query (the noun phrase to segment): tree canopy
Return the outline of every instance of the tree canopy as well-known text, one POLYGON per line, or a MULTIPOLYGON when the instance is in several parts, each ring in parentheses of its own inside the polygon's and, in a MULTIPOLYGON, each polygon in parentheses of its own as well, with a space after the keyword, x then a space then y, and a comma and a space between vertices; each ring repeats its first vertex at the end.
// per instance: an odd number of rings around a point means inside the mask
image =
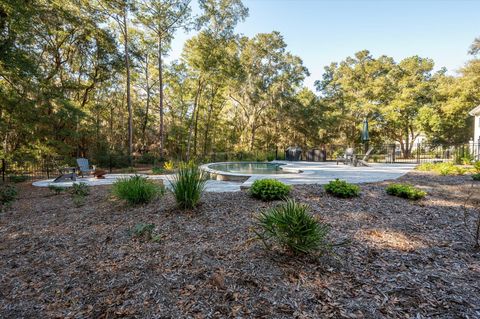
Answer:
POLYGON ((311 148, 329 144, 351 145, 359 142, 362 122, 369 119, 372 141, 380 143, 398 142, 404 155, 409 155, 419 134, 425 134, 431 143, 455 144, 467 142, 473 132, 468 111, 480 103, 480 40, 475 38, 469 50, 471 58, 456 76, 448 75, 444 69, 434 72, 434 61, 426 57, 413 56, 397 61, 386 55, 375 57, 367 49, 325 67, 323 77, 315 83, 316 93, 302 83, 309 73, 301 58, 289 52, 287 43, 279 32, 262 33, 249 37, 236 33, 234 28, 248 18, 248 10, 240 0, 199 0, 200 15, 192 15, 192 0, 95 0, 34 0, 30 1, 4 0, 0 5, 0 157, 34 158, 45 155, 84 156, 100 161, 111 155, 155 156, 159 158, 183 158, 206 157, 215 152, 248 152, 297 145, 311 148), (168 63, 163 58, 169 53, 170 43, 180 29, 197 29, 197 33, 185 42, 181 58, 168 63))

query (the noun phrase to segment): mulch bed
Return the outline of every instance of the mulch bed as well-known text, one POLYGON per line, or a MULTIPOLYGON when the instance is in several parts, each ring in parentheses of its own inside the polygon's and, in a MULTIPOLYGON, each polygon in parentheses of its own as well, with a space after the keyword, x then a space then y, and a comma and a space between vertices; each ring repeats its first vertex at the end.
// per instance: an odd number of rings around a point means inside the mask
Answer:
POLYGON ((296 186, 292 194, 296 200, 308 203, 319 218, 331 226, 330 240, 337 245, 331 254, 313 257, 292 256, 277 250, 269 251, 255 238, 252 228, 256 213, 279 203, 266 203, 250 198, 246 192, 228 193, 205 193, 200 207, 192 211, 182 211, 176 208, 171 193, 149 205, 133 208, 111 197, 109 186, 94 186, 83 207, 75 207, 69 194, 54 195, 49 189, 21 185, 19 200, 8 210, 0 215, 0 318, 217 318, 237 317, 272 318, 480 318, 480 253, 472 247, 470 237, 464 226, 462 206, 471 183, 468 176, 445 177, 424 173, 412 172, 400 179, 414 184, 429 192, 428 198, 415 202, 389 196, 383 191, 387 182, 362 185, 361 197, 354 199, 337 199, 326 194, 320 185, 296 186), (128 231, 138 223, 154 223, 161 240, 157 242, 133 239, 128 231))

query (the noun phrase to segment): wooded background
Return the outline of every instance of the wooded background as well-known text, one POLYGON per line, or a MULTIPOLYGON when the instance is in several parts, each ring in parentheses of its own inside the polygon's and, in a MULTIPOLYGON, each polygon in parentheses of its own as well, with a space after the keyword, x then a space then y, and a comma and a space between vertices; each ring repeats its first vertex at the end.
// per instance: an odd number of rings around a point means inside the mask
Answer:
POLYGON ((412 56, 399 61, 387 56, 374 57, 367 50, 356 53, 344 60, 330 64, 316 84, 316 93, 302 85, 308 72, 300 57, 290 54, 281 33, 275 32, 258 34, 251 38, 235 33, 235 26, 247 19, 248 9, 238 0, 199 0, 200 15, 192 15, 191 0, 3 0, 0 4, 0 157, 25 160, 42 156, 86 156, 97 162, 110 156, 136 156, 148 159, 208 157, 212 152, 251 152, 293 145, 310 148, 328 144, 350 145, 359 142, 362 123, 365 118, 369 118, 371 142, 384 143, 399 142, 404 155, 408 155, 418 134, 424 133, 432 144, 455 144, 468 142, 474 130, 468 111, 480 103, 480 39, 475 39, 470 49, 471 58, 454 78, 443 69, 434 73, 434 61, 426 57, 412 56), (170 63, 164 62, 172 40, 179 29, 195 29, 199 32, 185 42, 181 58, 170 63))

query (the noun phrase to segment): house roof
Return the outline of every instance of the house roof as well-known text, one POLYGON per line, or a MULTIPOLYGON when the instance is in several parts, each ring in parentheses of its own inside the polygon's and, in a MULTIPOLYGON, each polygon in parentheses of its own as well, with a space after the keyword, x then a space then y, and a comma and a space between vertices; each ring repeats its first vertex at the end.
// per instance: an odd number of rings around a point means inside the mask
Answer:
POLYGON ((475 116, 480 115, 480 105, 476 107, 469 112, 470 115, 475 116))

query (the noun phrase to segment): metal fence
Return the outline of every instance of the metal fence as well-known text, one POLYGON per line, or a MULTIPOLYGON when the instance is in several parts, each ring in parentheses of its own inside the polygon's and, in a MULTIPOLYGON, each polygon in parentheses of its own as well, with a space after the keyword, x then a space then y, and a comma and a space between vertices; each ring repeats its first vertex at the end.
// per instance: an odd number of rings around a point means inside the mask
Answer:
MULTIPOLYGON (((369 148, 373 148, 368 159, 370 162, 387 163, 406 163, 419 164, 427 162, 454 162, 458 164, 468 163, 472 161, 480 160, 480 144, 475 144, 471 143, 456 145, 443 145, 427 143, 423 143, 415 144, 407 150, 402 150, 399 144, 393 144, 359 145, 348 146, 332 144, 313 149, 303 149, 300 160, 305 161, 335 161, 337 158, 342 157, 346 149, 350 147, 354 149, 357 157, 362 158, 366 153, 369 148)), ((285 148, 284 153, 288 153, 288 148, 285 148)))
MULTIPOLYGON (((419 164, 429 162, 453 162, 457 164, 463 164, 480 160, 480 144, 441 145, 422 143, 414 145, 408 153, 402 151, 398 144, 390 144, 370 145, 373 149, 369 158, 369 162, 388 163, 406 163, 419 164)), ((76 165, 74 157, 53 157, 49 156, 40 159, 20 160, 12 160, 0 159, 0 182, 14 182, 55 177, 59 175, 59 168, 76 165)), ((195 160, 200 163, 231 161, 261 161, 282 160, 286 159, 287 149, 276 148, 267 150, 248 152, 221 152, 211 153, 195 160)), ((109 155, 103 158, 91 158, 91 164, 95 164, 100 168, 105 169, 111 172, 117 169, 128 169, 132 166, 138 169, 148 169, 154 166, 163 166, 164 160, 159 160, 152 156, 144 156, 131 159, 127 156, 119 155, 109 155)), ((334 161, 343 155, 348 146, 332 144, 313 149, 303 149, 299 160, 316 161, 334 161)), ((365 145, 357 145, 355 149, 358 158, 363 157, 366 151, 365 145)))

